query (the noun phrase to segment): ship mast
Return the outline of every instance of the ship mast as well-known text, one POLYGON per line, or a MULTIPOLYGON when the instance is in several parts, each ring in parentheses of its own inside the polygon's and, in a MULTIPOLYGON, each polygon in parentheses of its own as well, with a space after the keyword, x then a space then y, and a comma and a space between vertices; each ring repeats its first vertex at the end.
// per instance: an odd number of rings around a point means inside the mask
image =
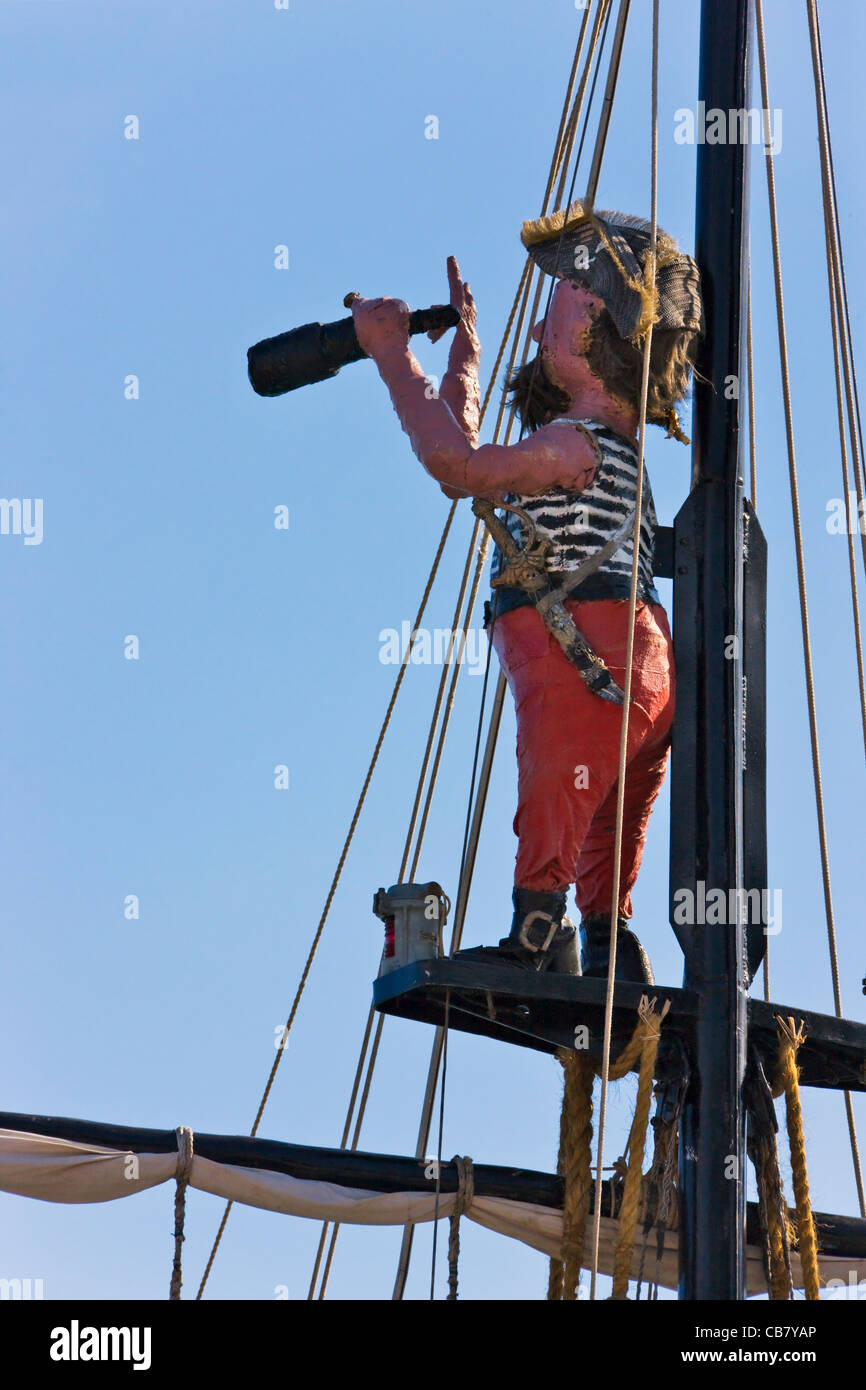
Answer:
POLYGON ((723 889, 726 903, 740 904, 742 888, 766 888, 766 819, 762 729, 753 731, 764 715, 764 641, 761 591, 765 585, 765 546, 749 503, 744 502, 740 453, 739 402, 748 243, 749 123, 728 121, 728 113, 744 112, 749 104, 749 46, 752 29, 752 0, 702 0, 697 122, 696 255, 700 270, 707 325, 694 389, 693 490, 676 519, 674 541, 674 623, 678 684, 672 768, 671 898, 685 887, 697 911, 693 926, 675 927, 685 951, 685 987, 699 995, 693 1071, 681 1125, 681 1299, 736 1300, 745 1297, 745 1119, 743 1087, 747 1061, 747 989, 764 945, 760 926, 746 929, 739 910, 725 914, 725 926, 700 923, 699 907, 711 889, 723 889), (715 109, 725 113, 726 144, 702 141, 703 114, 715 109), (746 747, 744 689, 749 689, 750 736, 746 747))

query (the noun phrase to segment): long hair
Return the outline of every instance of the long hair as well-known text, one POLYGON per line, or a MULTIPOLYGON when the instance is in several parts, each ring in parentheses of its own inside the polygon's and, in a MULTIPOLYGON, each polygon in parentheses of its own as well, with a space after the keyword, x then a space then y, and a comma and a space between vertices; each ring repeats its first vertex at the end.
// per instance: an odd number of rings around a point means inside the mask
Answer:
MULTIPOLYGON (((652 337, 646 420, 667 427, 671 411, 687 394, 701 335, 695 329, 654 330, 652 337)), ((602 308, 590 327, 587 354, 588 365, 610 393, 634 408, 640 405, 643 346, 621 338, 607 310, 602 308)), ((513 373, 506 386, 507 398, 515 407, 522 425, 531 433, 570 408, 570 397, 549 379, 540 356, 536 355, 513 373)))

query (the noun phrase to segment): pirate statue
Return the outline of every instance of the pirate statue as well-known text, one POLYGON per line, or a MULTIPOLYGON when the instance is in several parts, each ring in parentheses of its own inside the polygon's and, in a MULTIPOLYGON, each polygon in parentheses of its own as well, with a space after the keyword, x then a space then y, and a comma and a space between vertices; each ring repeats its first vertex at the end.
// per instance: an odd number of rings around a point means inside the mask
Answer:
MULTIPOLYGON (((646 272, 652 228, 642 219, 578 205, 523 225, 521 239, 535 263, 556 280, 546 317, 531 330, 538 354, 515 373, 508 386, 526 436, 513 445, 479 444, 478 343, 473 299, 452 257, 448 264, 451 304, 461 314, 439 395, 431 400, 428 379, 409 348, 407 305, 396 299, 355 300, 352 307, 358 343, 375 362, 418 459, 450 498, 471 497, 498 542, 492 574, 491 640, 516 702, 518 803, 513 826, 518 839, 511 931, 496 947, 476 947, 461 956, 593 976, 608 975, 617 792, 634 536, 643 340, 652 324, 646 419, 683 441, 675 409, 686 393, 703 324, 697 265, 658 229, 654 286, 646 272), (567 891, 573 884, 581 916, 579 961, 575 927, 565 918, 567 891)), ((644 479, 617 917, 616 977, 652 984, 651 963, 631 928, 631 894, 641 861, 649 817, 665 774, 674 708, 672 636, 653 578, 655 512, 649 483, 644 479)))

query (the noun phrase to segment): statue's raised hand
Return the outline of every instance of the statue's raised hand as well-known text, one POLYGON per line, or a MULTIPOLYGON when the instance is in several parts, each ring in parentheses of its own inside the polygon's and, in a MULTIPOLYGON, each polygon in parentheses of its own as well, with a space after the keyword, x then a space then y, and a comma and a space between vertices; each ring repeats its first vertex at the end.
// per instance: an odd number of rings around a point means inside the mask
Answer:
MULTIPOLYGON (((476 341, 476 329, 477 311, 469 285, 462 280, 459 266, 454 256, 449 256, 446 263, 451 305, 460 315, 461 323, 457 331, 463 331, 471 340, 476 341)), ((436 342, 447 330, 443 329, 429 330, 428 336, 432 342, 436 342)))

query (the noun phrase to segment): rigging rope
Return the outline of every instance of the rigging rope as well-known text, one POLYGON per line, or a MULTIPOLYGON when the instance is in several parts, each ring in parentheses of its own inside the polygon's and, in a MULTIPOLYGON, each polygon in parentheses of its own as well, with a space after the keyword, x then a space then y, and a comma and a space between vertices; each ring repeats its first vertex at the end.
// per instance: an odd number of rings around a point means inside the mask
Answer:
MULTIPOLYGON (((830 963, 836 1016, 843 1017, 823 794, 806 585, 804 553, 795 448, 782 281, 780 243, 773 160, 769 131, 769 99, 762 0, 755 0, 755 10, 764 125, 765 161, 770 219, 779 346, 786 433, 789 478, 796 556, 804 665, 809 721, 813 774, 830 963)), ((866 1217, 866 1201, 851 1094, 847 1089, 844 1093, 850 1145, 861 1215, 866 1217)), ((815 0, 806 0, 811 7, 815 0)))
MULTIPOLYGON (((559 162, 561 167, 554 205, 554 210, 562 206, 568 168, 583 107, 589 75, 596 62, 587 113, 592 104, 601 56, 604 46, 612 0, 600 0, 578 89, 569 120, 563 158, 559 162)), ((582 46, 584 34, 591 10, 592 0, 588 0, 578 40, 578 50, 582 46)), ((542 208, 542 216, 548 209, 547 205, 552 185, 551 179, 547 187, 542 208)), ((582 140, 575 163, 579 162, 582 145, 582 140)))
MULTIPOLYGON (((841 232, 827 103, 827 99, 817 6, 807 7, 809 20, 820 146, 822 154, 822 173, 825 147, 827 168, 829 172, 828 185, 832 194, 832 211, 831 228, 836 274, 838 278, 840 298, 844 306, 845 332, 842 336, 844 373, 858 508, 861 517, 866 517, 866 500, 864 494, 863 436, 856 373, 853 360, 852 338, 845 269, 841 243, 841 232)), ((861 530, 861 548, 866 569, 866 530, 861 530)))
MULTIPOLYGON (((621 863, 627 747, 633 667, 634 636, 639 567, 643 495, 646 416, 653 323, 651 319, 644 340, 639 415, 639 431, 632 566, 630 588, 624 695, 620 742, 614 850, 614 878, 612 890, 608 973, 606 989, 597 1153, 591 1264, 590 1300, 596 1296, 601 1215, 602 1175, 608 1083, 610 1076, 610 1057, 621 863)), ((649 293, 654 295, 657 236, 658 148, 658 50, 659 0, 653 0, 651 78, 651 240, 645 268, 645 281, 649 293)))
MULTIPOLYGON (((846 436, 841 362, 843 333, 842 285, 840 272, 841 254, 835 210, 835 191, 829 151, 829 128, 816 7, 812 3, 808 7, 820 153, 826 254, 839 434, 849 565, 849 579, 851 592, 862 728, 866 752, 866 683, 859 609, 846 436)), ((845 395, 851 404, 850 372, 845 372, 845 395)), ((849 415, 853 445, 856 449, 857 434, 853 418, 849 415)), ((859 480, 859 471, 855 462, 855 475, 859 480)))
POLYGON ((866 681, 864 677, 863 647, 859 611, 859 605, 848 462, 840 355, 838 288, 835 269, 832 262, 831 236, 827 195, 825 189, 824 205, 825 233, 834 364, 843 494, 844 498, 849 566, 849 583, 851 592, 855 647, 862 728, 866 752, 866 681))
POLYGON ((621 0, 612 44, 605 90, 598 125, 594 150, 587 182, 586 199, 590 209, 594 206, 616 89, 620 62, 631 0, 621 0))

